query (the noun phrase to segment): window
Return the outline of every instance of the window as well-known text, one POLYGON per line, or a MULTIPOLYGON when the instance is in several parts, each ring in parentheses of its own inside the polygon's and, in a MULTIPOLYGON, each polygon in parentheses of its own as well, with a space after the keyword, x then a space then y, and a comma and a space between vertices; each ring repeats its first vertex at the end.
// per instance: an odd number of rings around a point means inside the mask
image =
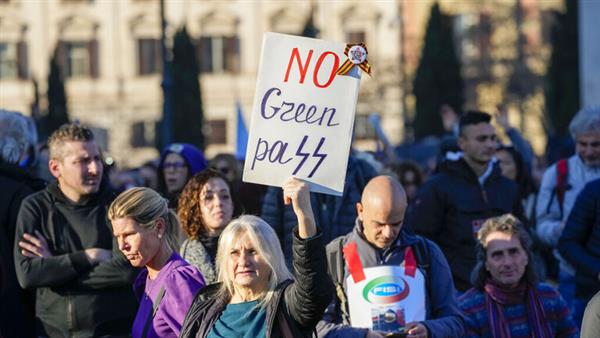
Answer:
POLYGON ((221 144, 227 144, 227 139, 226 135, 227 131, 226 124, 226 120, 222 119, 217 120, 205 120, 205 125, 203 129, 206 139, 206 145, 221 144))
POLYGON ((219 36, 205 36, 200 38, 199 42, 197 44, 197 57, 199 58, 198 63, 200 66, 200 71, 203 73, 239 73, 239 39, 235 36, 231 37, 219 36))
POLYGON ((132 147, 145 147, 154 146, 155 142, 155 122, 136 122, 131 125, 131 134, 130 143, 132 147))
POLYGON ((364 31, 350 31, 346 33, 346 42, 349 43, 361 43, 361 42, 366 44, 366 35, 364 31))
POLYGON ((84 77, 98 78, 98 45, 96 40, 91 40, 89 41, 64 41, 60 42, 57 51, 58 61, 65 76, 69 78, 84 77))
POLYGON ((67 44, 67 76, 70 77, 84 76, 89 74, 90 68, 89 52, 88 51, 86 42, 74 42, 67 44))
POLYGON ((355 139, 359 140, 364 139, 376 139, 377 137, 374 129, 369 120, 368 115, 363 115, 357 114, 355 117, 354 131, 354 135, 355 139))
POLYGON ((162 70, 162 66, 161 47, 159 39, 147 38, 137 39, 138 61, 138 75, 144 75, 160 73, 162 70))
POLYGON ((27 47, 26 43, 21 41, 17 43, 12 43, 4 42, 0 43, 0 79, 25 79, 28 77, 27 60, 27 47))

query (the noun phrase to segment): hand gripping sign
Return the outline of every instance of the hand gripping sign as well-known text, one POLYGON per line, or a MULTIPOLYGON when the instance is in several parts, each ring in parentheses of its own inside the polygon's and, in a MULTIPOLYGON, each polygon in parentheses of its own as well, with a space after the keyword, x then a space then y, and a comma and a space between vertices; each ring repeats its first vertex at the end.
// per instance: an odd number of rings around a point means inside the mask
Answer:
POLYGON ((359 65, 352 67, 344 74, 338 75, 338 70, 348 55, 345 44, 275 33, 266 33, 264 37, 250 127, 243 177, 243 181, 276 186, 280 186, 291 175, 307 180, 312 191, 338 195, 342 195, 354 121, 354 117, 360 82, 359 65))
POLYGON ((377 266, 363 269, 355 247, 356 243, 351 243, 344 248, 344 255, 350 275, 346 279, 346 286, 351 326, 356 327, 361 327, 379 331, 392 332, 401 330, 409 322, 425 320, 426 311, 425 302, 425 281, 424 276, 420 270, 416 268, 416 262, 411 247, 407 247, 405 251, 405 260, 401 266, 377 266))

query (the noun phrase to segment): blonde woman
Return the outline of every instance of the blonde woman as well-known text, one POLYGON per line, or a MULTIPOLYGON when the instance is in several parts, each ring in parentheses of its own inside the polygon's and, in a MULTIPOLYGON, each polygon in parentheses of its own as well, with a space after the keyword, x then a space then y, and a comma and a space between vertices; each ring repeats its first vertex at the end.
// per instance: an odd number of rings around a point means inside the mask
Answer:
POLYGON ((173 211, 168 208, 168 201, 150 188, 132 188, 119 195, 110 206, 108 216, 113 226, 113 233, 117 239, 120 251, 126 256, 132 266, 143 268, 133 286, 140 303, 132 330, 133 338, 168 337, 178 337, 185 315, 195 295, 205 284, 203 277, 197 269, 186 262, 175 251, 178 246, 178 235, 179 223, 173 211))
POLYGON ((321 234, 317 232, 311 207, 308 186, 302 181, 292 178, 284 184, 284 197, 286 205, 292 203, 299 225, 294 231, 294 278, 287 268, 276 232, 263 220, 254 216, 243 216, 231 222, 221 234, 217 252, 218 280, 221 284, 214 284, 201 291, 194 301, 187 315, 180 337, 225 337, 229 338, 242 337, 246 338, 267 337, 310 337, 333 295, 333 287, 327 271, 324 246, 321 240, 321 234))

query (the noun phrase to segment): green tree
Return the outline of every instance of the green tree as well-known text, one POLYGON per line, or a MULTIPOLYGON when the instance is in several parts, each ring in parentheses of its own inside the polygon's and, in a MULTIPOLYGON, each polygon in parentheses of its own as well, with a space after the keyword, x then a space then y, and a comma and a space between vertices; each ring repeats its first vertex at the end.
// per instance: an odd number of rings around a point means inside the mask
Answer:
POLYGON ((416 98, 416 112, 413 124, 416 138, 420 138, 431 135, 442 135, 444 131, 439 111, 443 104, 449 104, 455 111, 460 112, 464 103, 464 86, 460 71, 461 67, 454 48, 452 22, 452 18, 441 13, 439 6, 436 2, 432 7, 426 31, 424 44, 413 84, 413 92, 416 98))
POLYGON ((173 100, 172 105, 173 109, 172 132, 174 142, 180 142, 191 143, 201 149, 204 147, 204 136, 202 131, 203 123, 203 111, 199 80, 198 81, 199 68, 197 62, 194 46, 184 26, 176 32, 174 39, 172 67, 173 81, 173 100))
POLYGON ((62 125, 69 122, 67 104, 67 100, 64 85, 62 72, 57 59, 57 55, 56 51, 50 61, 50 68, 47 80, 48 81, 47 98, 48 101, 47 114, 40 119, 38 129, 41 135, 41 139, 47 138, 51 133, 62 125))
POLYGON ((556 136, 560 138, 568 135, 568 125, 573 116, 580 108, 579 67, 578 21, 578 1, 566 0, 566 12, 562 14, 556 13, 556 20, 551 32, 552 53, 548 70, 546 75, 545 94, 545 105, 546 119, 549 135, 556 136))

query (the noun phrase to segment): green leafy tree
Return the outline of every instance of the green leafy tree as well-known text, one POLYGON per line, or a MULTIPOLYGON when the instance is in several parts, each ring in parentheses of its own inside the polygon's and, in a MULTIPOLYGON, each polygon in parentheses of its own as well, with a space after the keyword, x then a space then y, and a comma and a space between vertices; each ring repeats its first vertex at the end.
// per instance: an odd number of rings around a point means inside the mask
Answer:
POLYGON ((455 111, 460 112, 464 103, 464 86, 461 74, 461 66, 455 51, 453 40, 452 18, 440 12, 439 6, 436 2, 432 7, 426 31, 424 44, 413 84, 413 92, 416 98, 416 112, 413 124, 416 138, 420 138, 431 135, 442 135, 444 131, 439 111, 443 104, 449 104, 455 111))
POLYGON ((203 111, 199 80, 198 81, 199 68, 197 62, 194 46, 184 26, 176 32, 174 39, 172 67, 173 81, 173 99, 172 104, 173 110, 172 129, 173 141, 195 144, 198 148, 203 149, 204 145, 204 136, 202 131, 203 123, 203 111))
POLYGON ((578 1, 567 0, 566 5, 566 12, 562 14, 556 13, 556 20, 551 32, 552 53, 548 70, 546 75, 545 96, 545 108, 548 131, 549 135, 561 138, 568 135, 568 125, 573 116, 580 108, 579 67, 578 21, 578 1))
POLYGON ((50 68, 48 78, 47 98, 48 102, 47 114, 40 119, 39 124, 39 128, 42 139, 48 137, 51 133, 62 125, 69 122, 67 104, 67 100, 64 85, 62 72, 57 58, 57 54, 56 52, 50 61, 50 68))

